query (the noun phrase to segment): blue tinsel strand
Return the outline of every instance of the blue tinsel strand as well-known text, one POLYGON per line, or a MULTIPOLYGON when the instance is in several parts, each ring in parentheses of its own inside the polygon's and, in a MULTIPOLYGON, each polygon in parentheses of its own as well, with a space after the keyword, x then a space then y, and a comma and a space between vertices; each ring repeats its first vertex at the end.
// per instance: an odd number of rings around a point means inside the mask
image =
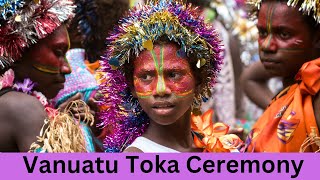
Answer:
POLYGON ((25 2, 21 0, 0 0, 0 11, 1 13, 0 20, 6 20, 11 16, 15 14, 17 10, 23 6, 25 2))

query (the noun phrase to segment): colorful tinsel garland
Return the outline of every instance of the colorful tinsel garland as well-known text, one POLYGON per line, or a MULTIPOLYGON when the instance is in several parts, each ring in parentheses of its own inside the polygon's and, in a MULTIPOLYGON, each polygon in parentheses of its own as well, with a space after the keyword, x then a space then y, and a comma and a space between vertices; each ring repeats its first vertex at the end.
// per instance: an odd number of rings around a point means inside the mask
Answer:
POLYGON ((1 1, 0 6, 1 13, 0 24, 0 63, 1 69, 5 69, 21 57, 24 49, 49 35, 51 33, 64 22, 73 17, 73 11, 75 7, 72 0, 38 0, 24 1, 14 0, 12 1, 1 1))
POLYGON ((165 36, 171 41, 178 43, 187 56, 191 53, 196 54, 199 62, 201 62, 199 68, 203 71, 207 71, 208 76, 205 81, 201 94, 202 99, 209 97, 211 93, 207 90, 215 84, 215 78, 222 60, 223 49, 217 34, 215 30, 210 26, 204 23, 203 18, 199 17, 196 10, 190 5, 185 5, 179 1, 167 0, 159 0, 155 1, 149 1, 144 5, 139 5, 131 10, 127 16, 119 21, 120 24, 116 27, 107 40, 108 47, 105 55, 101 62, 101 68, 99 73, 102 74, 100 82, 102 82, 99 90, 102 95, 100 102, 100 107, 108 107, 99 112, 100 126, 110 128, 111 133, 106 136, 104 143, 107 152, 120 152, 127 146, 137 137, 143 133, 148 125, 149 119, 145 112, 141 108, 137 99, 133 97, 127 83, 124 73, 122 65, 130 59, 130 56, 138 56, 140 52, 147 48, 152 48, 151 44, 159 39, 160 37, 165 36))
MULTIPOLYGON (((300 5, 299 10, 300 11, 309 16, 313 17, 317 23, 320 23, 320 0, 288 0, 287 3, 288 6, 296 7, 299 5, 300 5)), ((249 5, 249 9, 253 18, 256 18, 258 12, 261 6, 261 3, 265 0, 247 0, 247 4, 249 5)))

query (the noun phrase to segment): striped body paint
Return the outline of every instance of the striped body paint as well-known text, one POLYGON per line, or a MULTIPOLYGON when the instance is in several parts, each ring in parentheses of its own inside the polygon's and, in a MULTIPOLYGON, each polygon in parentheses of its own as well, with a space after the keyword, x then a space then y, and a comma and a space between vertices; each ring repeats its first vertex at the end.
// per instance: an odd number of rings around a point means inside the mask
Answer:
POLYGON ((164 45, 156 45, 154 49, 150 51, 143 51, 135 61, 134 63, 135 67, 134 74, 134 86, 136 93, 139 98, 149 98, 155 95, 163 96, 167 94, 171 94, 177 98, 182 98, 188 96, 193 95, 194 92, 195 82, 190 66, 186 58, 181 57, 177 55, 178 48, 174 45, 170 44, 164 45))

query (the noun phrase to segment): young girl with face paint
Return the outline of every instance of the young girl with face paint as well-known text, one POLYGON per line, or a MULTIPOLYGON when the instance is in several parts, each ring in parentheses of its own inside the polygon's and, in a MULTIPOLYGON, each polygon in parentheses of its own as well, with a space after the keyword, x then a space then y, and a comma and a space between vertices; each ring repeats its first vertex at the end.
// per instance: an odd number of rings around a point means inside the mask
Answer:
POLYGON ((144 134, 136 139, 125 151, 127 152, 136 151, 141 151, 145 152, 152 151, 159 152, 164 151, 177 152, 175 151, 187 152, 200 151, 193 146, 193 139, 191 135, 191 108, 193 100, 195 96, 197 86, 196 84, 197 80, 187 58, 179 56, 179 47, 174 43, 168 42, 164 44, 155 44, 154 49, 150 51, 146 50, 140 53, 140 55, 134 60, 133 80, 132 92, 134 97, 138 98, 139 103, 144 111, 150 119, 150 123, 148 128, 144 134))
MULTIPOLYGON (((126 17, 120 20, 120 24, 114 31, 108 39, 107 52, 103 61, 101 71, 107 74, 101 79, 100 92, 105 95, 101 98, 99 117, 101 121, 100 125, 111 130, 104 140, 106 152, 192 152, 202 151, 209 142, 199 142, 203 139, 198 140, 196 133, 192 133, 191 129, 200 129, 197 133, 202 134, 202 118, 198 115, 202 99, 210 98, 210 87, 212 87, 221 62, 222 49, 218 38, 213 29, 207 25, 198 16, 193 8, 178 1, 164 0, 146 2, 146 5, 139 6, 126 17), (199 121, 190 121, 195 118, 199 121)), ((212 125, 211 113, 205 113, 204 118, 208 124, 212 125)), ((227 131, 227 127, 220 124, 222 128, 227 131)), ((213 148, 207 151, 216 151, 213 148)))
MULTIPOLYGON (((260 7, 257 11, 259 35, 259 53, 262 64, 256 64, 245 72, 248 80, 251 76, 257 83, 260 88, 264 81, 271 77, 276 76, 282 77, 284 89, 274 97, 264 113, 254 126, 252 131, 248 138, 248 142, 250 143, 248 151, 265 152, 311 152, 318 151, 319 147, 315 143, 319 142, 320 112, 319 113, 320 101, 319 95, 320 85, 320 53, 319 49, 320 39, 319 22, 320 24, 319 10, 313 7, 311 3, 317 3, 316 6, 319 7, 319 2, 310 1, 266 1, 261 2, 253 1, 249 2, 260 7), (302 14, 310 14, 308 16, 302 14)), ((265 94, 270 94, 267 89, 265 94)))

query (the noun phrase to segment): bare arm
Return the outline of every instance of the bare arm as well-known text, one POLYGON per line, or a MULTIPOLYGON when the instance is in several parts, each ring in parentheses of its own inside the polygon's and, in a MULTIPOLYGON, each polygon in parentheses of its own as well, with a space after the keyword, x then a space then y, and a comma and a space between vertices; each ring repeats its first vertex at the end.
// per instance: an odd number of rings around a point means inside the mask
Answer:
POLYGON ((240 78, 241 86, 244 91, 251 101, 252 101, 262 109, 266 109, 272 98, 274 96, 272 92, 269 88, 267 83, 269 79, 273 77, 271 74, 266 71, 261 62, 256 62, 245 68, 240 78))
MULTIPOLYGON (((235 87, 239 87, 241 86, 240 81, 240 75, 242 74, 243 68, 240 56, 240 44, 239 42, 234 35, 230 34, 229 35, 230 40, 229 42, 231 55, 232 59, 234 75, 235 85, 235 87)), ((235 89, 236 111, 236 117, 242 117, 243 112, 242 109, 243 90, 241 88, 237 88, 235 89)))
POLYGON ((44 119, 46 118, 46 114, 42 105, 36 98, 22 93, 16 92, 10 92, 2 96, 0 105, 2 110, 1 111, 2 120, 6 122, 7 133, 5 138, 12 137, 9 143, 15 144, 15 148, 6 149, 6 151, 12 151, 27 152, 29 149, 31 144, 36 141, 36 136, 38 136, 42 127, 44 123, 44 119))
POLYGON ((138 153, 142 153, 144 152, 139 149, 134 147, 130 147, 126 149, 122 152, 127 153, 132 153, 133 152, 138 153))
POLYGON ((313 103, 315 116, 317 125, 319 130, 320 130, 320 94, 319 91, 317 95, 316 95, 313 103))

